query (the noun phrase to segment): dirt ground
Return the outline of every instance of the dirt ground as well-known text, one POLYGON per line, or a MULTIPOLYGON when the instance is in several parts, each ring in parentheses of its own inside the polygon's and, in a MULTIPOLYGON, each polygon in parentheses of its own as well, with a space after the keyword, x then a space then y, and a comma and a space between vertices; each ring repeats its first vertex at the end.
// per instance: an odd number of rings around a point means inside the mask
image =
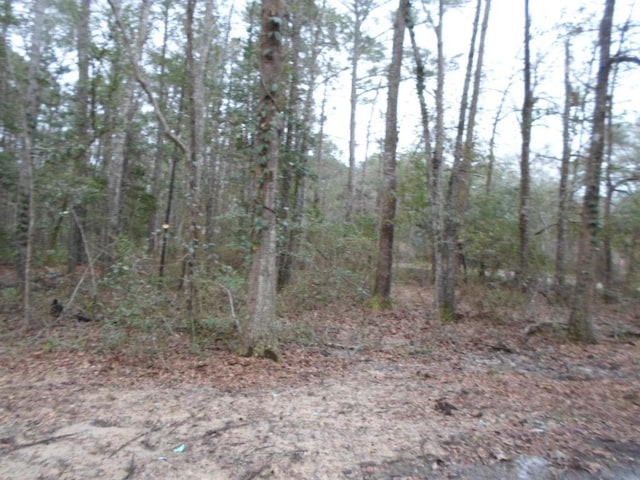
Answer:
MULTIPOLYGON (((283 320, 284 327, 303 326, 309 334, 306 341, 284 344, 284 362, 238 357, 216 343, 194 356, 177 348, 146 356, 129 352, 93 353, 86 351, 36 349, 11 333, 3 334, 0 350, 0 479, 371 479, 640 479, 640 318, 638 305, 617 306, 596 313, 599 344, 588 347, 558 341, 558 327, 531 329, 531 325, 554 320, 558 312, 537 298, 520 319, 484 320, 473 314, 463 315, 456 324, 437 325, 428 319, 428 301, 417 287, 395 291, 396 304, 391 311, 378 312, 359 306, 332 306, 283 320)), ((102 325, 67 321, 56 329, 69 337, 92 336, 102 325)))

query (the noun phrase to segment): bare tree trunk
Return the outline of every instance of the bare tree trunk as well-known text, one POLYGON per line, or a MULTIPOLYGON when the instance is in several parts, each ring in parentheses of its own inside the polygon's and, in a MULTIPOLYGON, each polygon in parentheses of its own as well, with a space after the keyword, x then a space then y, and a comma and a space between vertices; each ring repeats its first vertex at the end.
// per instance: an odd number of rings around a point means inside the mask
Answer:
POLYGON ((444 160, 444 71, 445 67, 444 62, 443 33, 444 1, 438 0, 438 23, 435 27, 437 46, 437 81, 435 98, 436 108, 435 143, 428 185, 430 220, 432 234, 434 290, 434 309, 438 320, 444 319, 442 310, 444 289, 444 275, 442 261, 444 240, 443 235, 444 227, 443 223, 444 209, 442 186, 442 168, 444 160))
MULTIPOLYGON (((33 7, 33 21, 28 70, 27 90, 23 93, 26 104, 20 108, 20 116, 22 130, 21 135, 22 145, 19 168, 18 191, 17 228, 16 233, 19 249, 18 272, 22 285, 23 317, 23 328, 29 328, 31 321, 31 275, 35 219, 34 184, 34 148, 33 144, 38 125, 41 70, 40 64, 45 32, 44 30, 45 6, 43 1, 35 0, 33 7)), ((14 75, 16 70, 12 65, 8 65, 14 75)))
POLYGON ((205 184, 205 209, 204 240, 207 245, 213 245, 218 241, 217 222, 217 216, 225 209, 224 196, 226 191, 227 175, 229 168, 229 162, 225 161, 230 146, 232 135, 226 113, 232 102, 232 63, 235 59, 235 52, 230 39, 233 32, 232 20, 234 12, 233 5, 229 10, 224 30, 220 36, 223 40, 221 50, 213 50, 211 64, 219 65, 216 77, 217 88, 211 92, 213 99, 207 117, 211 120, 207 121, 209 133, 204 137, 212 136, 213 140, 210 149, 209 161, 205 162, 203 177, 205 184))
MULTIPOLYGON (((107 189, 107 231, 106 240, 108 244, 108 250, 112 250, 114 241, 121 232, 122 224, 123 189, 123 178, 125 173, 127 158, 127 137, 132 119, 138 107, 135 98, 135 71, 126 77, 122 91, 119 98, 118 112, 120 116, 117 122, 117 127, 112 140, 111 154, 106 167, 107 189)), ((143 0, 140 17, 135 36, 130 44, 125 36, 123 40, 134 65, 139 65, 147 32, 147 26, 152 0, 143 0)), ((117 8, 113 0, 109 0, 115 12, 117 8)), ((120 17, 116 13, 116 21, 121 22, 120 17)))
POLYGON ((571 102, 572 89, 570 80, 571 62, 570 41, 568 38, 565 43, 565 60, 564 79, 565 95, 562 122, 562 142, 563 146, 560 171, 559 192, 556 238, 555 279, 557 292, 559 296, 563 296, 563 291, 565 287, 566 267, 565 263, 567 224, 568 193, 569 171, 571 153, 570 130, 571 102))
POLYGON ((576 283, 569 320, 569 336, 570 340, 592 343, 596 341, 591 318, 591 307, 594 299, 596 262, 597 258, 599 215, 599 194, 602 162, 604 153, 608 85, 611 66, 610 54, 611 36, 615 0, 606 0, 604 12, 600 27, 598 40, 600 56, 595 95, 595 99, 589 155, 586 166, 585 189, 582 208, 581 235, 578 250, 578 260, 576 268, 576 283))
POLYGON ((354 211, 355 197, 355 179, 356 129, 358 96, 357 87, 359 79, 358 74, 359 62, 362 55, 364 47, 362 44, 362 25, 371 11, 371 1, 367 0, 354 0, 350 7, 353 17, 353 42, 351 46, 350 112, 349 133, 349 148, 348 173, 345 208, 345 220, 349 221, 354 211))
MULTIPOLYGON (((301 124, 297 129, 293 149, 298 157, 297 164, 293 170, 290 199, 282 202, 289 207, 287 214, 287 225, 282 228, 280 236, 285 238, 285 245, 279 257, 278 288, 282 288, 290 282, 298 253, 302 231, 302 219, 305 202, 306 176, 309 145, 311 140, 308 126, 313 124, 315 93, 319 70, 317 61, 322 49, 321 42, 321 33, 322 21, 321 17, 316 17, 313 41, 310 47, 311 54, 309 60, 309 80, 304 102, 298 101, 303 109, 295 114, 296 118, 302 118, 301 124)), ((290 97, 289 102, 293 101, 290 97)))
POLYGON ((383 307, 389 306, 390 302, 395 213, 396 209, 396 153, 398 140, 397 123, 398 96, 401 77, 401 70, 404 34, 409 8, 409 0, 400 0, 394 25, 392 57, 389 73, 389 84, 385 130, 385 141, 383 159, 383 183, 381 195, 380 218, 380 225, 377 267, 374 286, 372 294, 374 302, 383 307))
MULTIPOLYGON (((159 78, 158 93, 158 103, 159 107, 163 112, 166 108, 167 95, 166 78, 167 53, 169 37, 169 23, 171 2, 166 1, 163 6, 163 17, 162 40, 160 52, 158 78, 159 78)), ((161 192, 160 182, 162 175, 163 166, 168 159, 165 150, 164 140, 165 136, 160 122, 158 122, 158 129, 156 135, 156 150, 153 163, 151 179, 151 194, 158 204, 160 202, 161 192)), ((161 224, 162 212, 158 209, 152 213, 149 224, 149 231, 148 236, 150 253, 155 254, 158 244, 158 235, 160 231, 161 224)), ((165 243, 166 233, 166 229, 162 228, 163 233, 161 239, 161 245, 165 243)), ((160 269, 161 273, 165 267, 162 263, 160 269)), ((175 160, 173 158, 171 171, 173 171, 173 164, 175 160)), ((168 226, 168 218, 164 224, 168 226)))
POLYGON ((636 264, 637 260, 637 254, 640 250, 640 227, 635 227, 631 233, 631 238, 628 252, 629 250, 627 265, 627 269, 625 277, 625 284, 628 286, 634 285, 633 284, 637 268, 636 264))
MULTIPOLYGON (((91 40, 90 32, 91 0, 79 0, 79 20, 76 43, 78 58, 78 80, 76 92, 76 137, 81 151, 76 157, 73 164, 74 176, 84 180, 86 174, 91 142, 89 131, 90 126, 89 111, 89 67, 91 40)), ((71 224, 67 262, 68 272, 74 271, 77 265, 83 262, 85 255, 85 247, 82 233, 87 210, 81 199, 71 198, 71 208, 75 214, 70 217, 71 224)))
POLYGON ((187 114, 189 121, 189 156, 187 162, 187 183, 188 187, 187 198, 187 218, 185 224, 185 238, 187 242, 183 257, 183 270, 182 285, 187 303, 187 309, 191 322, 195 322, 195 298, 196 290, 194 276, 196 268, 196 262, 201 243, 203 228, 201 217, 200 188, 200 174, 203 162, 203 153, 205 110, 204 85, 210 47, 213 41, 212 35, 215 22, 213 12, 213 2, 206 2, 205 10, 202 21, 204 29, 196 39, 194 28, 196 24, 195 11, 197 0, 188 0, 185 26, 187 38, 186 60, 187 86, 187 114))
MULTIPOLYGON (((457 204, 457 208, 461 213, 461 217, 463 221, 469 206, 470 184, 470 174, 475 153, 474 148, 474 134, 479 100, 483 66, 485 46, 485 42, 491 8, 491 0, 485 0, 484 13, 482 24, 480 30, 480 36, 478 44, 478 53, 473 80, 473 84, 467 122, 465 142, 463 147, 462 166, 461 170, 463 174, 460 179, 461 183, 458 193, 457 204)), ((478 15, 480 8, 480 4, 478 4, 478 15)))
POLYGON ((255 213, 253 230, 254 254, 248 280, 248 317, 242 320, 241 331, 242 342, 241 354, 248 356, 254 355, 279 360, 281 355, 274 331, 276 319, 275 305, 277 277, 276 258, 277 254, 276 205, 280 138, 282 127, 279 116, 282 105, 281 91, 282 87, 283 51, 282 36, 285 11, 285 6, 283 0, 262 0, 260 52, 261 50, 261 77, 260 86, 261 96, 258 113, 257 143, 258 147, 255 175, 255 213))
MULTIPOLYGON (((181 91, 180 108, 179 117, 177 123, 177 130, 174 132, 170 127, 158 100, 151 90, 150 85, 139 65, 139 58, 136 54, 136 50, 132 49, 127 30, 121 19, 119 5, 113 0, 108 0, 115 17, 116 22, 123 38, 123 42, 133 71, 133 76, 145 93, 150 103, 152 104, 154 113, 159 123, 164 134, 169 138, 176 148, 176 156, 178 151, 188 162, 192 161, 191 148, 191 141, 188 143, 183 140, 180 135, 180 131, 183 103, 183 94, 181 91)), ((172 161, 170 184, 168 196, 165 220, 163 227, 163 234, 161 255, 159 271, 159 276, 162 277, 164 273, 165 260, 168 232, 170 227, 169 222, 172 206, 177 165, 177 158, 174 157, 172 161)), ((191 225, 191 219, 188 219, 187 225, 191 225)))
POLYGON ((442 253, 443 271, 442 294, 440 308, 440 318, 444 320, 450 320, 455 317, 456 303, 455 292, 460 261, 461 249, 459 234, 463 220, 463 213, 458 204, 463 185, 467 180, 469 163, 465 158, 465 146, 463 142, 468 109, 468 99, 473 69, 477 34, 481 9, 481 0, 477 0, 476 11, 474 20, 463 89, 461 99, 454 153, 453 165, 446 199, 442 253))
POLYGON ((497 128, 499 123, 502 118, 502 113, 510 88, 512 84, 513 76, 512 76, 508 85, 503 92, 501 99, 492 123, 491 135, 489 141, 489 149, 487 167, 487 173, 485 185, 485 194, 487 198, 490 196, 493 186, 493 173, 495 158, 495 142, 497 135, 497 128))
MULTIPOLYGON (((603 300, 607 303, 613 303, 617 299, 614 293, 613 262, 612 227, 611 217, 613 197, 615 190, 611 175, 612 167, 612 140, 611 136, 612 130, 612 118, 610 110, 608 118, 606 139, 608 139, 606 149, 607 162, 605 176, 605 187, 606 185, 604 208, 602 223, 603 223, 602 233, 603 277, 602 275, 603 291, 603 300)), ((612 100, 613 94, 608 99, 612 100)))
MULTIPOLYGON (((604 268, 603 277, 604 293, 603 298, 606 303, 612 303, 617 300, 617 296, 615 292, 614 285, 613 250, 613 227, 611 217, 612 211, 613 197, 617 186, 613 181, 612 177, 613 163, 613 134, 614 130, 612 105, 613 101, 617 77, 618 68, 617 64, 612 67, 613 71, 610 75, 610 86, 607 100, 608 113, 605 136, 606 142, 606 165, 605 182, 606 186, 604 212, 603 219, 602 244, 604 268)), ((620 38, 620 44, 623 45, 623 38, 620 38)))
POLYGON ((297 174, 299 160, 298 155, 305 155, 302 151, 297 150, 296 146, 299 136, 303 134, 304 127, 299 122, 302 105, 300 83, 300 63, 302 59, 302 33, 303 23, 294 12, 290 31, 290 42, 288 46, 288 56, 291 66, 288 80, 289 86, 287 97, 286 120, 284 130, 283 155, 287 160, 280 166, 280 177, 278 211, 278 219, 280 223, 280 229, 279 238, 286 239, 284 245, 281 239, 279 246, 279 252, 277 260, 278 272, 277 290, 281 289, 290 281, 292 264, 292 252, 287 247, 294 234, 296 227, 292 218, 296 200, 291 198, 294 178, 297 174))
POLYGON ((529 229, 530 175, 530 152, 533 106, 534 102, 531 80, 530 39, 530 27, 529 0, 525 0, 524 58, 524 98, 522 112, 522 122, 521 127, 522 141, 520 165, 519 223, 519 262, 517 274, 517 281, 523 287, 527 285, 529 273, 529 229))
MULTIPOLYGON (((439 212, 435 208, 438 183, 435 179, 434 168, 434 156, 432 152, 432 145, 431 134, 429 124, 429 116, 425 96, 426 70, 419 51, 414 32, 413 16, 409 14, 408 26, 414 59, 416 66, 416 88, 418 96, 421 115, 421 123, 425 154, 426 178, 426 186, 429 198, 429 217, 432 245, 431 257, 435 291, 439 290, 440 281, 442 270, 441 259, 441 255, 436 253, 436 247, 439 243, 439 237, 436 237, 435 232, 440 230, 437 225, 440 221, 438 216, 439 212)), ((439 295, 435 293, 434 298, 433 308, 435 312, 440 312, 439 295)))

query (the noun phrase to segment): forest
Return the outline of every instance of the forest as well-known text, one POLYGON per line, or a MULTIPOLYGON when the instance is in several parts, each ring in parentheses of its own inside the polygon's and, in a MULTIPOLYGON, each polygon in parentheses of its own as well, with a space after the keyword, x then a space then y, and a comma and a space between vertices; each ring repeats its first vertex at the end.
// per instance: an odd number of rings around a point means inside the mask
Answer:
MULTIPOLYGON (((496 411, 530 399, 529 360, 549 384, 550 397, 538 396, 541 411, 564 398, 581 399, 560 416, 597 416, 601 423, 580 423, 580 435, 559 429, 554 441, 517 438, 531 420, 518 417, 519 427, 500 426, 513 441, 479 454, 480 436, 439 444, 399 463, 395 451, 348 469, 335 458, 321 460, 337 467, 328 475, 302 468, 312 447, 252 457, 238 451, 205 467, 228 478, 438 478, 439 467, 511 462, 535 479, 558 467, 614 479, 619 466, 637 474, 640 438, 628 428, 638 420, 638 355, 640 284, 640 112, 635 98, 640 60, 640 14, 632 1, 398 0, 271 0, 234 2, 146 0, 3 0, 0 9, 0 361, 3 393, 24 376, 38 385, 46 378, 64 391, 72 385, 111 385, 110 398, 143 382, 209 381, 235 389, 264 388, 275 403, 284 388, 332 374, 344 376, 333 384, 356 411, 360 364, 384 376, 405 363, 423 382, 454 374, 457 391, 438 383, 440 395, 415 391, 410 402, 433 401, 435 413, 447 418, 465 413, 470 431, 490 418, 480 405, 485 393, 496 411), (623 404, 618 418, 605 420, 598 406, 612 395, 623 404), (483 364, 486 385, 479 388, 469 371, 483 364), (509 374, 482 362, 498 358, 509 363, 509 374), (620 435, 606 444, 607 420, 620 435), (245 468, 243 475, 229 473, 239 461, 245 468), (588 392, 605 392, 597 402, 588 392), (526 459, 504 454, 511 448, 526 459)), ((0 475, 85 475, 78 470, 29 470, 18 456, 36 445, 45 459, 47 445, 121 426, 118 419, 99 417, 88 430, 41 430, 29 438, 18 419, 0 433, 0 450, 15 457, 0 475)), ((211 478, 200 474, 161 473, 140 460, 144 448, 161 444, 145 420, 144 445, 129 456, 130 441, 114 436, 125 478, 211 478)), ((245 416, 202 432, 202 438, 236 435, 252 422, 245 416)), ((464 478, 512 478, 513 471, 456 472, 464 478)), ((15 395, 35 405, 49 397, 20 387, 15 395)), ((76 417, 62 408, 58 419, 76 417)))
POLYGON ((37 284, 80 272, 75 284, 52 295, 58 303, 93 316, 131 321, 130 317, 150 317, 162 297, 193 332, 207 323, 232 320, 239 328, 243 353, 278 341, 270 332, 277 316, 276 297, 310 309, 346 295, 381 309, 392 303, 391 278, 415 277, 435 291, 431 314, 443 321, 455 320, 458 309, 457 288, 468 282, 544 291, 569 307, 572 339, 593 342, 590 304, 638 298, 637 254, 640 230, 637 109, 629 101, 630 80, 638 63, 636 20, 629 5, 602 13, 596 8, 574 7, 576 16, 541 31, 527 8, 517 59, 512 59, 509 84, 489 104, 482 99, 492 89, 484 52, 500 46, 490 42, 492 2, 402 3, 398 9, 364 0, 336 4, 291 1, 264 26, 259 2, 227 6, 192 1, 184 7, 165 2, 85 2, 4 2, 2 21, 2 217, 0 263, 15 268, 16 280, 3 289, 4 300, 18 305, 26 328, 43 324, 51 298, 44 298, 37 284), (447 55, 445 30, 456 29, 465 20, 470 42, 459 55, 447 55), (350 117, 348 122, 332 119, 326 103, 339 93, 342 105, 332 112, 350 117), (327 132, 338 121, 342 126, 343 150, 327 132), (502 141, 520 151, 500 149, 502 141), (457 24, 446 25, 450 14, 457 24))

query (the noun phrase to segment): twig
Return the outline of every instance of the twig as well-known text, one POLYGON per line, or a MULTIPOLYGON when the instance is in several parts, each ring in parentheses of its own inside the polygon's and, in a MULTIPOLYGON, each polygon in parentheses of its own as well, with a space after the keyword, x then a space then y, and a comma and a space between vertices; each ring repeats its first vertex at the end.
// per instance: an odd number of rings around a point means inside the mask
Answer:
POLYGON ((502 344, 492 345, 494 344, 485 343, 481 343, 481 345, 483 345, 494 350, 499 351, 505 352, 510 354, 515 353, 515 350, 509 347, 502 344))
POLYGON ((361 349, 362 347, 363 346, 358 346, 344 345, 336 343, 328 342, 324 342, 323 345, 330 348, 346 350, 352 350, 356 351, 361 349))
POLYGON ((240 324, 236 316, 233 299, 230 289, 229 289, 221 283, 217 282, 216 283, 216 284, 226 291, 229 301, 232 317, 233 318, 235 323, 238 330, 239 332, 241 329, 240 324))
POLYGON ((113 456, 126 447, 135 441, 147 434, 149 432, 143 432, 143 433, 131 439, 123 444, 115 450, 109 455, 109 458, 113 457, 113 456))
MULTIPOLYGON (((137 81, 146 94, 153 107, 154 112, 156 117, 162 126, 163 132, 176 146, 184 155, 186 159, 189 157, 189 147, 178 135, 172 131, 164 114, 156 98, 151 90, 150 84, 141 69, 132 49, 127 47, 126 51, 133 70, 134 75, 137 81)), ((131 45, 126 29, 122 21, 119 9, 113 0, 108 0, 114 15, 117 24, 121 34, 125 41, 125 45, 131 45)))
POLYGON ((221 433, 225 431, 246 426, 249 424, 245 422, 243 423, 234 424, 232 421, 227 421, 224 426, 217 429, 210 430, 206 432, 205 432, 204 436, 212 436, 216 437, 221 433))
POLYGON ((77 433, 72 433, 56 436, 50 437, 40 440, 23 444, 15 445, 7 451, 11 452, 17 450, 34 446, 43 444, 47 444, 61 439, 77 435, 77 433))
POLYGON ((85 268, 79 280, 76 285, 68 302, 67 301, 66 309, 68 310, 72 305, 81 285, 82 285, 86 276, 87 272, 92 271, 92 282, 94 285, 94 291, 92 292, 95 296, 95 280, 93 276, 93 264, 100 256, 102 252, 101 251, 94 259, 89 262, 89 268, 85 268))
MULTIPOLYGON (((74 221, 79 231, 87 258, 88 266, 90 270, 92 283, 92 295, 96 294, 97 289, 95 277, 94 265, 95 259, 92 259, 89 249, 87 240, 82 225, 77 216, 73 208, 71 208, 70 211, 74 221)), ((101 256, 99 252, 98 257, 101 256)))
POLYGON ((131 479, 135 471, 135 465, 134 458, 135 458, 134 454, 132 454, 131 459, 129 466, 127 470, 127 474, 123 478, 123 480, 127 480, 131 479))
POLYGON ((154 333, 151 338, 152 338, 153 345, 158 356, 166 371, 170 372, 174 374, 176 373, 169 366, 165 360, 163 353, 160 350, 157 344, 156 336, 154 333))

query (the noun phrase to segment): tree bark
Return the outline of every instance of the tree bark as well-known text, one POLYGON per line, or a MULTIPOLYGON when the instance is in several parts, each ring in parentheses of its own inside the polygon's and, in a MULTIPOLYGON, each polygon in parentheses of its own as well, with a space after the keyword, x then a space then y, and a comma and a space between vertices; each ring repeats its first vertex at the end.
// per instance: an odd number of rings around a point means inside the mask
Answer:
POLYGON ((197 0, 188 0, 186 8, 186 21, 185 25, 187 41, 186 56, 186 67, 187 81, 186 85, 187 99, 187 114, 189 126, 189 154, 187 158, 187 176, 186 183, 188 187, 186 198, 187 202, 187 218, 184 224, 186 244, 183 257, 183 268, 182 285, 187 305, 187 310, 191 322, 195 322, 195 302, 196 288, 194 279, 198 254, 202 243, 203 224, 201 218, 201 202, 200 195, 201 173, 204 154, 203 150, 204 138, 205 110, 205 82, 209 53, 213 40, 213 30, 215 23, 213 11, 213 2, 206 2, 202 21, 203 29, 197 36, 194 28, 198 21, 195 17, 195 12, 197 0))
POLYGON ((240 354, 247 356, 255 355, 279 361, 281 354, 274 331, 276 316, 275 306, 277 278, 276 258, 277 254, 276 205, 278 169, 280 148, 282 96, 283 38, 285 7, 283 0, 262 0, 260 51, 260 67, 261 71, 260 86, 260 102, 258 108, 257 144, 258 148, 255 175, 254 223, 252 233, 254 252, 248 280, 248 315, 243 321, 241 327, 242 346, 240 354))
POLYGON ((600 26, 598 43, 600 57, 597 78, 591 137, 585 175, 585 191, 582 204, 581 235, 578 250, 578 260, 576 268, 576 283, 569 320, 568 336, 571 340, 594 344, 596 340, 592 324, 591 309, 594 298, 596 265, 598 246, 599 210, 601 170, 604 153, 608 85, 611 66, 610 55, 611 38, 615 0, 606 0, 604 12, 600 26))
MULTIPOLYGON (((157 75, 159 80, 158 85, 158 105, 162 111, 166 111, 167 93, 166 77, 167 59, 167 54, 169 38, 169 25, 171 2, 165 1, 162 7, 162 41, 158 63, 159 68, 157 75)), ((151 194, 158 204, 160 203, 161 195, 161 182, 163 167, 168 160, 164 142, 165 136, 160 122, 158 122, 158 129, 156 135, 156 141, 154 159, 152 167, 151 184, 151 194)), ((149 231, 148 235, 149 243, 149 250, 152 255, 156 252, 158 245, 158 236, 161 229, 162 210, 156 209, 152 214, 149 223, 149 231)), ((166 237, 166 229, 162 228, 160 244, 164 246, 166 237)), ((163 276, 164 264, 162 261, 160 267, 160 276, 163 276)), ((169 220, 164 221, 164 225, 168 225, 169 220)), ((171 159, 171 164, 175 163, 175 159, 171 159)), ((173 172, 173 164, 171 169, 173 172)))
MULTIPOLYGON (((76 47, 78 55, 78 79, 76 91, 76 121, 75 127, 79 153, 75 157, 72 167, 74 171, 74 177, 85 181, 91 143, 90 135, 89 100, 89 87, 90 83, 89 70, 91 39, 90 24, 91 0, 79 0, 79 23, 77 29, 76 47)), ((81 198, 71 198, 71 207, 76 214, 70 217, 71 224, 67 262, 68 272, 74 271, 77 265, 82 263, 85 259, 85 247, 82 233, 87 210, 81 198)))
POLYGON ((20 158, 18 188, 17 228, 16 233, 19 249, 18 272, 22 285, 23 321, 24 328, 29 328, 31 321, 31 273, 33 250, 35 219, 34 181, 34 141, 38 126, 38 117, 40 101, 41 58, 45 34, 44 24, 45 18, 45 5, 43 1, 35 0, 33 7, 33 20, 26 92, 22 92, 26 103, 22 106, 20 114, 22 148, 20 158))
MULTIPOLYGON (((306 93, 303 101, 300 87, 295 89, 295 95, 288 99, 290 105, 294 102, 298 104, 297 110, 290 109, 291 122, 298 125, 291 143, 292 150, 288 153, 295 156, 291 163, 293 168, 288 169, 288 188, 287 195, 282 195, 281 209, 286 206, 280 221, 284 220, 279 236, 284 239, 278 260, 278 290, 290 283, 298 253, 302 231, 302 220, 305 203, 305 199, 308 153, 311 142, 311 134, 309 126, 313 124, 315 93, 320 70, 318 64, 318 60, 322 50, 322 28, 323 20, 320 12, 305 21, 306 25, 314 27, 312 41, 307 47, 311 53, 305 66, 308 71, 308 81, 306 87, 306 93)), ((299 45, 294 49, 296 57, 303 45, 299 45)), ((300 31, 293 43, 299 43, 300 31)), ((295 74, 294 82, 300 81, 295 74)), ((296 59, 294 65, 298 64, 296 59)))
MULTIPOLYGON (((436 199, 438 186, 439 172, 434 172, 434 156, 432 152, 432 143, 430 127, 429 114, 425 97, 426 70, 416 41, 412 14, 410 14, 407 26, 409 31, 416 71, 416 89, 418 97, 421 115, 422 139, 424 144, 425 156, 426 185, 429 202, 429 218, 427 223, 430 227, 432 249, 431 253, 433 277, 435 291, 438 292, 441 281, 442 270, 441 255, 436 252, 436 246, 440 244, 440 237, 435 233, 442 230, 439 227, 440 219, 439 212, 435 207, 437 203, 436 199)), ((440 295, 434 294, 433 311, 440 312, 440 295)))
POLYGON ((455 318, 456 304, 455 292, 460 261, 461 249, 460 231, 463 221, 464 212, 460 204, 463 193, 464 185, 468 180, 471 159, 470 152, 465 152, 464 134, 467 117, 470 113, 469 106, 469 93, 472 77, 477 36, 482 2, 477 0, 476 11, 472 29, 472 33, 461 100, 456 139, 455 143, 453 164, 446 199, 442 253, 443 273, 442 290, 440 308, 440 319, 449 320, 455 318))
POLYGON ((348 151, 349 149, 348 165, 348 172, 345 207, 345 220, 350 221, 355 209, 355 197, 356 143, 357 109, 358 99, 359 63, 362 56, 364 47, 363 45, 362 26, 371 11, 372 4, 371 0, 354 0, 350 7, 351 12, 354 16, 353 21, 353 41, 351 47, 350 103, 349 138, 348 151))
POLYGON ((524 56, 524 98, 522 110, 521 130, 522 140, 521 148, 520 169, 519 216, 519 247, 517 281, 523 288, 527 285, 529 273, 529 231, 530 175, 530 151, 533 109, 534 101, 531 80, 530 39, 530 27, 531 23, 529 11, 529 0, 525 0, 524 56))
POLYGON ((566 247, 568 195, 569 170, 571 153, 570 130, 571 102, 572 90, 570 78, 571 66, 570 40, 568 38, 565 43, 564 86, 565 93, 564 104, 562 119, 562 145, 563 145, 560 171, 556 239, 555 276, 557 296, 562 297, 565 286, 566 269, 565 260, 566 247))
POLYGON ((444 6, 443 0, 438 1, 438 23, 435 27, 437 46, 437 80, 435 97, 436 111, 435 138, 434 152, 431 166, 428 186, 430 222, 432 234, 434 290, 434 302, 435 314, 440 321, 444 318, 442 309, 444 289, 444 275, 442 261, 444 240, 443 235, 444 207, 442 187, 442 167, 444 160, 444 77, 445 73, 443 39, 443 28, 444 6))
POLYGON ((148 0, 143 0, 137 29, 133 39, 127 38, 117 7, 113 0, 108 0, 116 16, 116 21, 120 26, 124 47, 130 57, 133 71, 125 75, 122 88, 118 98, 118 106, 115 115, 120 115, 116 119, 116 126, 112 141, 110 155, 107 160, 105 173, 107 182, 107 231, 105 239, 108 243, 107 248, 113 258, 114 242, 122 230, 123 182, 128 159, 127 140, 132 121, 138 107, 135 97, 136 69, 140 62, 143 46, 146 39, 148 19, 152 2, 148 0))
MULTIPOLYGON (((613 199, 617 187, 612 178, 612 171, 614 170, 613 159, 614 126, 613 121, 613 102, 618 70, 618 65, 617 63, 612 66, 613 72, 610 72, 609 91, 607 102, 607 116, 605 137, 606 149, 606 166, 605 181, 606 187, 603 220, 602 248, 603 252, 603 284, 604 288, 603 299, 606 303, 613 303, 618 299, 614 288, 613 243, 613 228, 612 221, 613 199)), ((628 25, 624 26, 622 36, 628 27, 628 25)), ((624 38, 620 38, 620 45, 623 44, 624 38)))
POLYGON ((389 85, 385 129, 385 140, 383 158, 383 182, 381 195, 380 216, 380 225, 378 251, 378 258, 375 282, 372 294, 374 302, 382 307, 387 307, 390 303, 395 214, 396 208, 396 153, 398 140, 397 121, 397 112, 403 50, 403 43, 409 4, 409 0, 400 0, 395 20, 391 63, 389 71, 389 85))

